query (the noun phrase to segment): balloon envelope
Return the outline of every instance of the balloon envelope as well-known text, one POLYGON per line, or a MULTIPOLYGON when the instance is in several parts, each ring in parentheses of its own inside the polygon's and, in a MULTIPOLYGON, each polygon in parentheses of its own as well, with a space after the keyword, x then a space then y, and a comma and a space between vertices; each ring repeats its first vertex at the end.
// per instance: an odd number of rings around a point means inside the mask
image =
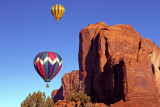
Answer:
POLYGON ((40 53, 35 57, 34 62, 34 66, 38 74, 43 78, 45 82, 50 82, 57 74, 60 70, 62 65, 62 60, 60 56, 56 53, 52 52, 42 52, 40 53))
POLYGON ((55 5, 51 8, 51 12, 57 21, 61 19, 61 18, 65 12, 65 10, 63 6, 58 4, 56 5, 55 5))

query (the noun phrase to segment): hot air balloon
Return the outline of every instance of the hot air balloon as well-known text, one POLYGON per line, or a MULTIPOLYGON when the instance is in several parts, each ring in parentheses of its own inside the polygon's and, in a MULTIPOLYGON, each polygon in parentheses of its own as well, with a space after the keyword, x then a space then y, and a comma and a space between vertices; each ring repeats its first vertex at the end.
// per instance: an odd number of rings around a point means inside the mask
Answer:
POLYGON ((65 12, 65 10, 63 6, 58 4, 56 5, 55 5, 51 8, 51 12, 57 21, 58 24, 58 19, 59 21, 65 12))
MULTIPOLYGON (((60 70, 62 66, 62 60, 60 56, 56 53, 52 52, 42 52, 40 53, 35 57, 34 62, 34 66, 38 74, 43 78, 45 82, 50 82, 57 74, 60 70)), ((49 88, 49 86, 47 83, 46 87, 49 88)))

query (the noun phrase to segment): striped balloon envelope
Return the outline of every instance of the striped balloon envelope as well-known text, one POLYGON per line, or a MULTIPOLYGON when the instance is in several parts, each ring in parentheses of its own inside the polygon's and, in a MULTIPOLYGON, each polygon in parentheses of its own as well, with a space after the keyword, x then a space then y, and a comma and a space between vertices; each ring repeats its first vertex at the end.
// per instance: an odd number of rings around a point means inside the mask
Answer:
POLYGON ((58 24, 58 19, 59 21, 65 12, 65 10, 63 6, 58 4, 54 5, 51 9, 51 12, 57 21, 58 24))
POLYGON ((62 60, 60 56, 56 53, 52 52, 43 52, 39 53, 35 58, 34 61, 34 66, 38 74, 43 78, 45 82, 50 82, 57 74, 60 70, 62 66, 62 60))

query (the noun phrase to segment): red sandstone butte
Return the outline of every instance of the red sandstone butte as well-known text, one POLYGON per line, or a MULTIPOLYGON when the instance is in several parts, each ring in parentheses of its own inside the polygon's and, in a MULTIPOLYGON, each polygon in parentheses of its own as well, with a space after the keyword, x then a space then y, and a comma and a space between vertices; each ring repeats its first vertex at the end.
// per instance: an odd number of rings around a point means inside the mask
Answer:
MULTIPOLYGON (((90 96, 94 106, 95 105, 107 107, 107 105, 111 107, 160 107, 160 48, 154 43, 149 39, 143 39, 134 29, 131 25, 119 25, 109 26, 103 22, 95 24, 89 24, 88 27, 82 29, 79 36, 80 41, 79 44, 79 71, 74 71, 70 73, 65 74, 62 78, 62 85, 60 89, 52 91, 52 97, 55 101, 60 100, 57 104, 59 106, 66 105, 66 102, 62 100, 65 99, 66 95, 70 93, 70 88, 73 83, 73 87, 77 88, 74 81, 82 81, 83 85, 83 92, 90 96)), ((70 102, 68 106, 73 105, 76 103, 70 102)))
POLYGON ((51 96, 55 103, 56 102, 59 100, 61 100, 65 99, 66 95, 70 94, 71 90, 70 92, 71 89, 77 90, 78 89, 77 85, 78 86, 77 84, 79 83, 79 72, 80 71, 76 70, 69 73, 66 73, 62 78, 62 85, 60 89, 57 89, 53 91, 52 92, 51 96))
POLYGON ((160 48, 154 43, 149 39, 143 39, 134 29, 131 25, 119 25, 109 26, 103 22, 95 24, 90 24, 85 28, 81 30, 79 38, 80 39, 79 46, 79 75, 80 81, 83 81, 84 92, 91 96, 92 102, 102 102, 108 105, 115 103, 121 100, 125 101, 132 101, 138 104, 142 103, 145 104, 151 102, 158 105, 159 99, 160 99, 159 95, 160 91, 160 48))

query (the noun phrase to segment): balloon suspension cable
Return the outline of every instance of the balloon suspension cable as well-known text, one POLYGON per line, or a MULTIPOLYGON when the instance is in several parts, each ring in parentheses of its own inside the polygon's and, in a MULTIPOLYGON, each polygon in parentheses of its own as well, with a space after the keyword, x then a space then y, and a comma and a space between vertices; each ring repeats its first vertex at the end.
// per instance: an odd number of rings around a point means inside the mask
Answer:
POLYGON ((59 24, 58 20, 57 19, 57 24, 59 24))

